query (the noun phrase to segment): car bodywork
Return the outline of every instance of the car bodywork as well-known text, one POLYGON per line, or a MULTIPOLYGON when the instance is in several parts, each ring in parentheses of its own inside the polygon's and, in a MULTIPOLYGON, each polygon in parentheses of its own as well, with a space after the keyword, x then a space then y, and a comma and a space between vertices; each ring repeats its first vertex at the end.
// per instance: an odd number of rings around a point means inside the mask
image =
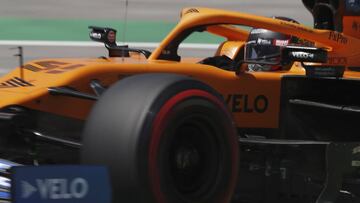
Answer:
MULTIPOLYGON (((173 41, 191 28, 207 25, 218 24, 238 24, 269 29, 302 38, 319 43, 328 50, 329 65, 345 65, 349 67, 356 67, 360 62, 357 56, 358 39, 333 31, 312 29, 305 26, 279 20, 239 13, 205 8, 190 8, 184 10, 180 22, 152 54, 147 61, 135 58, 77 59, 48 59, 30 62, 24 65, 23 69, 18 68, 1 78, 1 89, 2 95, 1 106, 19 105, 38 110, 78 119, 84 120, 91 106, 91 102, 64 97, 59 102, 59 97, 51 97, 48 88, 68 86, 82 92, 93 93, 88 84, 93 80, 100 80, 106 87, 119 79, 134 74, 152 72, 167 72, 187 75, 197 78, 214 87, 226 98, 230 97, 235 94, 244 94, 252 107, 257 95, 265 95, 268 99, 268 107, 264 113, 233 113, 239 127, 254 128, 279 128, 280 95, 281 77, 290 74, 304 74, 304 70, 297 63, 288 71, 281 71, 273 73, 255 72, 235 75, 232 71, 225 71, 214 67, 196 63, 192 60, 183 59, 182 61, 166 60, 167 56, 172 58, 172 54, 162 54, 173 50, 169 46, 178 46, 173 41), (19 81, 15 78, 20 78, 22 73, 23 78, 19 81)), ((248 32, 239 28, 233 28, 222 25, 206 26, 207 31, 226 37, 229 41, 246 41, 248 32)), ((357 71, 346 71, 343 78, 355 78, 360 75, 357 71)))
MULTIPOLYGON (((0 79, 0 119, 6 145, 3 149, 2 158, 26 164, 35 160, 40 163, 77 163, 77 152, 81 145, 81 129, 92 107, 103 91, 119 80, 132 75, 150 73, 171 73, 189 76, 209 85, 222 95, 232 115, 244 146, 244 173, 251 177, 254 170, 269 174, 258 176, 271 181, 272 174, 280 174, 287 178, 281 171, 297 166, 287 162, 293 161, 300 150, 304 157, 304 164, 309 166, 309 171, 301 171, 301 177, 317 179, 309 184, 312 191, 299 190, 275 192, 288 198, 296 196, 307 200, 333 198, 328 191, 338 190, 339 183, 321 188, 326 177, 313 175, 326 168, 325 163, 318 168, 311 164, 317 161, 324 161, 324 157, 339 148, 333 147, 332 142, 343 142, 346 147, 344 151, 358 147, 359 138, 357 125, 360 100, 358 95, 360 71, 360 39, 358 34, 349 28, 349 21, 357 20, 357 17, 345 18, 342 31, 311 28, 303 25, 276 19, 235 12, 206 8, 186 8, 181 13, 181 19, 178 24, 151 54, 148 58, 138 55, 77 59, 46 59, 31 61, 15 69, 0 79), (177 52, 180 43, 192 32, 204 31, 223 37, 227 41, 246 42, 250 31, 231 24, 271 30, 314 42, 314 46, 326 51, 327 62, 304 65, 299 58, 293 59, 291 68, 274 72, 249 72, 241 69, 241 63, 236 70, 229 71, 210 65, 198 63, 201 59, 191 58, 180 58, 177 52), (311 69, 332 68, 343 70, 339 77, 324 77, 317 75, 311 75, 311 69), (269 169, 280 156, 284 158, 278 162, 277 169, 274 173, 269 169), (70 150, 61 152, 54 150, 54 145, 60 148, 67 148, 70 150), (318 198, 319 191, 323 191, 323 196, 318 198), (259 158, 251 159, 257 153, 259 158), (309 159, 314 152, 314 160, 309 159), (14 147, 18 148, 17 152, 12 151, 14 147), (323 182, 316 185, 316 181, 323 182)), ((305 184, 306 179, 285 184, 294 185, 305 184)), ((261 201, 252 196, 249 201, 261 201)), ((304 1, 307 7, 313 1, 304 1)), ((360 195, 354 193, 354 189, 350 189, 352 195, 360 195)), ((138 96, 141 100, 141 92, 137 92, 138 96)), ((359 156, 357 152, 350 156, 359 156)), ((352 180, 359 176, 352 175, 352 180)), ((249 190, 248 194, 257 193, 249 190)))

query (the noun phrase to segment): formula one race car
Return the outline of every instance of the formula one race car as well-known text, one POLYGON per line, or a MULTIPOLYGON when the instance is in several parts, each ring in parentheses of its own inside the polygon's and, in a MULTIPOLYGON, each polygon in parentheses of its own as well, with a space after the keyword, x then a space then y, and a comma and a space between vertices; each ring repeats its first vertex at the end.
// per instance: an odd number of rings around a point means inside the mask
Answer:
MULTIPOLYGON (((360 202, 360 2, 356 0, 302 0, 314 17, 314 28, 309 28, 283 16, 271 18, 207 8, 186 8, 181 13, 181 21, 153 52, 116 45, 116 29, 91 26, 90 39, 104 43, 109 52, 109 57, 77 59, 46 59, 32 61, 22 65, 0 79, 1 158, 11 161, 0 172, 7 181, 9 168, 17 163, 23 165, 78 164, 104 165, 109 168, 114 202, 138 203, 143 202, 179 203, 242 202, 250 203, 269 202, 360 202), (181 52, 182 43, 193 34, 201 35, 207 33, 222 37, 223 41, 213 55, 203 58, 183 58, 181 52)), ((28 189, 24 195, 11 197, 13 201, 20 202, 21 198, 29 198, 36 188, 25 185, 28 189)), ((56 179, 52 193, 57 199, 73 197, 58 194, 60 181, 56 179)), ((10 184, 0 184, 3 191, 9 191, 10 184)), ((82 196, 73 186, 74 197, 82 196)))

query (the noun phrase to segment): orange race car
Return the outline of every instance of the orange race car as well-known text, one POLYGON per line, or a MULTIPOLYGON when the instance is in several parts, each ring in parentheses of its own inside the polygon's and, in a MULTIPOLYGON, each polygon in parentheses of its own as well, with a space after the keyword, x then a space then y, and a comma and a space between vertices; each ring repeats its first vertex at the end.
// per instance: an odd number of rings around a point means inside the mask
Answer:
POLYGON ((302 0, 314 17, 314 28, 309 28, 287 17, 263 17, 235 12, 206 8, 186 8, 181 13, 181 20, 153 52, 116 45, 116 29, 91 26, 90 39, 104 43, 109 52, 109 57, 74 59, 45 59, 28 62, 0 79, 1 154, 2 158, 22 164, 97 164, 109 166, 114 202, 208 203, 220 202, 360 202, 360 138, 359 134, 360 108, 360 0, 302 0), (210 34, 224 38, 216 51, 205 58, 183 57, 182 43, 191 35, 210 34))

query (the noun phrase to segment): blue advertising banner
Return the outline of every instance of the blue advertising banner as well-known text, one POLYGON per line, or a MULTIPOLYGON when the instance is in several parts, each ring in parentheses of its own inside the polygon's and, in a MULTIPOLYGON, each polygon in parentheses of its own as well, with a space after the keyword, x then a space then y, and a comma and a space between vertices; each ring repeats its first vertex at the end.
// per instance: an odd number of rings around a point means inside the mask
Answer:
POLYGON ((11 191, 11 195, 13 203, 111 203, 111 188, 107 169, 102 166, 70 165, 55 165, 53 166, 20 166, 12 168, 11 191))

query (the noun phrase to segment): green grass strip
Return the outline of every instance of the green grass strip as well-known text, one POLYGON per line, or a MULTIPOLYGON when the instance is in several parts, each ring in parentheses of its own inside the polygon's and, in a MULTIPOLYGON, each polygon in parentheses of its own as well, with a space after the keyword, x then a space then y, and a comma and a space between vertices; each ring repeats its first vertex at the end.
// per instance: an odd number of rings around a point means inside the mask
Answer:
MULTIPOLYGON (((88 26, 91 25, 107 27, 112 27, 118 30, 118 41, 123 41, 124 22, 119 20, 81 20, 77 19, 73 20, 45 19, 25 19, 3 18, 0 21, 0 40, 28 40, 73 41, 90 41, 88 35, 89 31, 88 26)), ((160 42, 171 30, 177 23, 150 21, 127 21, 126 34, 125 38, 127 42, 160 42)), ((208 34, 202 35, 198 34, 185 41, 188 43, 212 43, 219 42, 218 38, 208 34)))

